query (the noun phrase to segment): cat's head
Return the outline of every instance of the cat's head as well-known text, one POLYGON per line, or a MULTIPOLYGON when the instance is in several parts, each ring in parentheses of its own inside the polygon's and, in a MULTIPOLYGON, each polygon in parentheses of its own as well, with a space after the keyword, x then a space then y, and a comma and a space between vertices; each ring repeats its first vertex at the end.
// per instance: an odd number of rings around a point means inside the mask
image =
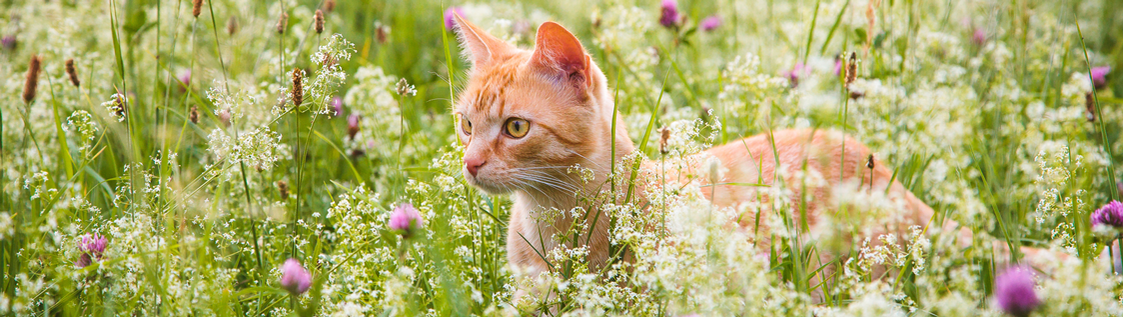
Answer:
POLYGON ((577 178, 566 175, 567 167, 577 164, 594 169, 598 175, 604 174, 612 159, 611 154, 612 139, 616 138, 617 157, 632 152, 632 144, 626 133, 622 119, 618 118, 617 130, 612 132, 613 102, 604 75, 574 35, 557 23, 547 22, 538 27, 534 50, 520 49, 493 36, 456 15, 459 38, 466 56, 472 64, 467 83, 455 102, 454 113, 458 119, 457 133, 460 141, 465 147, 463 173, 468 182, 492 194, 535 188, 539 191, 573 187, 565 185, 577 178))

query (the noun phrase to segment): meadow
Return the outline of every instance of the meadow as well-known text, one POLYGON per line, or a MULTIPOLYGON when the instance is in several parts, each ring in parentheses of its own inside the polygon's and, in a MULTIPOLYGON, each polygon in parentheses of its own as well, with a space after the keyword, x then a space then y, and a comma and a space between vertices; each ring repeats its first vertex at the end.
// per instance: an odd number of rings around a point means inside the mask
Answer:
MULTIPOLYGON (((1123 229, 1123 184, 1118 164, 1123 161, 1123 76, 1123 3, 1116 1, 721 0, 703 1, 570 0, 566 1, 184 0, 14 1, 0 2, 0 262, 0 316, 465 316, 469 315, 676 316, 1123 316, 1123 283, 1117 242, 1123 229), (975 233, 967 247, 918 226, 905 235, 857 236, 893 208, 879 192, 844 186, 834 189, 841 211, 815 231, 791 222, 775 223, 769 254, 757 253, 752 230, 732 230, 725 224, 755 207, 713 208, 695 185, 654 198, 650 207, 625 200, 598 204, 613 217, 612 244, 633 253, 633 259, 591 271, 579 246, 540 256, 557 266, 542 281, 524 278, 508 266, 505 248, 511 197, 487 195, 465 183, 452 105, 471 65, 462 55, 450 16, 454 12, 519 47, 533 47, 537 25, 555 20, 574 32, 605 74, 641 159, 672 161, 739 138, 785 128, 839 129, 868 145, 906 187, 937 211, 937 219, 953 219, 975 233), (1048 249, 1058 257, 1026 267, 1020 253, 995 252, 995 244, 1048 249), (516 289, 537 288, 555 296, 513 302, 516 289)), ((800 206, 772 206, 791 213, 800 206)))

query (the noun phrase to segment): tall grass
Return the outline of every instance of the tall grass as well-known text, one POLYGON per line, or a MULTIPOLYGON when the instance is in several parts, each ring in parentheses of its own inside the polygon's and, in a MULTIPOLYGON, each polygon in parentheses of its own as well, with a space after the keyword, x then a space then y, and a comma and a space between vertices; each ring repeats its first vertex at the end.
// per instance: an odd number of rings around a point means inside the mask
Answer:
MULTIPOLYGON (((0 276, 0 315, 448 315, 543 314, 686 315, 994 315, 994 278, 1010 264, 1024 261, 1018 246, 1036 247, 1073 257, 1039 269, 1040 315, 1107 315, 1121 312, 1123 284, 1103 255, 1118 233, 1093 228, 1088 214, 1120 195, 1115 165, 1121 158, 1119 96, 1123 83, 1113 68, 1099 88, 1090 68, 1123 65, 1123 6, 1110 0, 1076 3, 875 1, 729 1, 678 3, 686 19, 678 29, 659 26, 659 4, 639 1, 480 1, 205 1, 201 16, 192 17, 189 2, 104 0, 0 3, 0 37, 13 39, 0 50, 0 276), (612 163, 609 190, 623 195, 603 202, 589 196, 587 209, 611 209, 613 266, 595 272, 579 256, 538 254, 559 271, 536 282, 521 276, 506 260, 511 197, 486 195, 463 182, 452 107, 470 64, 460 56, 455 33, 444 28, 444 10, 461 6, 470 20, 524 48, 533 45, 536 24, 555 19, 577 34, 610 81, 617 111, 638 146, 638 156, 612 163), (667 187, 649 204, 636 201, 640 159, 649 157, 668 170, 708 146, 787 128, 843 131, 870 146, 900 182, 938 212, 933 224, 950 218, 970 229, 976 238, 962 249, 945 233, 895 237, 901 249, 863 248, 863 239, 836 235, 859 230, 867 207, 842 204, 826 229, 789 217, 760 221, 763 207, 715 208, 700 197, 706 186, 667 187), (291 294, 282 287, 280 265, 294 257, 314 276, 308 293, 291 294), (408 201, 426 218, 419 233, 406 235, 387 226, 391 210, 408 201), (29 104, 20 99, 30 56, 44 57, 38 93, 29 104), (857 54, 858 80, 847 88, 833 71, 835 58, 849 52, 857 54), (79 248, 82 236, 97 233, 109 239, 104 255, 79 248), (730 215, 756 217, 755 227, 731 231, 719 222, 730 215), (535 287, 546 290, 540 301, 513 303, 516 291, 535 287), (304 72, 303 104, 292 104, 292 72, 304 72), (73 57, 82 85, 70 85, 61 62, 73 57), (720 15, 724 24, 713 31, 701 31, 696 22, 709 15, 720 15), (312 14, 323 9, 328 24, 324 35, 312 32, 312 14), (657 145, 664 127, 678 139, 666 153, 657 145), (417 86, 415 95, 394 92, 400 79, 417 86), (88 267, 75 265, 84 252, 95 259, 88 267), (275 23, 288 13, 288 28, 278 34, 275 23), (748 241, 774 241, 764 252, 748 241), (122 94, 124 111, 115 111, 116 93, 122 94), (870 264, 881 255, 901 262, 870 264), (690 210, 708 210, 706 219, 694 218, 690 210), (889 274, 875 274, 874 264, 888 266, 889 274), (1006 245, 1011 254, 994 251, 994 243, 1006 245)), ((814 186, 806 177, 790 187, 737 183, 764 196, 814 186)), ((578 252, 588 233, 568 232, 569 251, 578 252)), ((780 212, 801 213, 808 205, 777 207, 780 212)), ((876 200, 876 190, 847 193, 876 200)))

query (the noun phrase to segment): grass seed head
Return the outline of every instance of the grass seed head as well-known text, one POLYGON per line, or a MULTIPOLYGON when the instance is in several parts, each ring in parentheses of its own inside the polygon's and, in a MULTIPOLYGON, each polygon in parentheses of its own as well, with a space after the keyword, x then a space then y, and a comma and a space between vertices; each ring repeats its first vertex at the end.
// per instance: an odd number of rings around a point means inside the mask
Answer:
POLYGON ((203 0, 193 0, 192 3, 193 4, 192 11, 193 16, 197 18, 200 15, 201 11, 202 4, 203 0))
POLYGON ((195 124, 198 124, 199 117, 199 113, 197 109, 197 107, 193 106, 190 108, 189 117, 190 121, 195 124))
POLYGON ((384 44, 388 41, 389 29, 389 28, 384 25, 380 23, 378 23, 378 24, 375 31, 376 31, 376 38, 379 43, 380 44, 384 44))
POLYGON ((41 69, 41 58, 37 55, 32 55, 29 62, 29 68, 26 77, 26 79, 22 97, 25 103, 29 103, 34 99, 38 83, 38 80, 41 69))
POLYGON ((276 25, 276 32, 279 34, 284 34, 287 27, 288 14, 283 12, 280 16, 276 25))
POLYGON ((65 62, 65 66, 70 82, 76 87, 80 87, 80 81, 75 68, 73 59, 67 59, 65 62))
POLYGON ((857 74, 857 61, 855 52, 851 52, 850 56, 846 64, 846 74, 845 87, 849 88, 850 84, 851 84, 856 80, 857 74))
POLYGON ((227 30, 228 34, 232 35, 237 32, 239 25, 236 18, 232 16, 228 19, 227 24, 227 30))
POLYGON ((315 11, 314 20, 314 26, 315 32, 320 35, 323 31, 324 25, 324 20, 323 11, 321 10, 317 10, 315 11))
POLYGON ((292 75, 292 90, 291 97, 294 106, 301 106, 303 99, 303 72, 298 68, 294 68, 292 75))
POLYGON ((117 92, 114 96, 115 99, 114 102, 115 115, 123 119, 127 113, 127 102, 123 93, 117 92))
POLYGON ((670 129, 665 127, 661 129, 660 128, 661 133, 660 144, 660 153, 664 154, 664 155, 668 153, 669 152, 668 145, 668 140, 670 136, 670 129))
POLYGON ((280 195, 281 200, 287 200, 289 197, 289 188, 287 183, 283 180, 279 180, 276 184, 280 195))

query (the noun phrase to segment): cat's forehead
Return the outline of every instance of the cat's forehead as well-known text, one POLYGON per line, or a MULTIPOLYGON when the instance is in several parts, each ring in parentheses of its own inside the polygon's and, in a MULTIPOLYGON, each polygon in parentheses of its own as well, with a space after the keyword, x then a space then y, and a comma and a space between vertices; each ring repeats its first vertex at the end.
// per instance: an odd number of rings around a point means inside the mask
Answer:
POLYGON ((516 59, 510 59, 501 63, 487 67, 475 70, 461 96, 460 111, 466 113, 484 113, 490 115, 498 115, 504 113, 511 97, 511 90, 517 82, 521 68, 521 63, 516 59))

